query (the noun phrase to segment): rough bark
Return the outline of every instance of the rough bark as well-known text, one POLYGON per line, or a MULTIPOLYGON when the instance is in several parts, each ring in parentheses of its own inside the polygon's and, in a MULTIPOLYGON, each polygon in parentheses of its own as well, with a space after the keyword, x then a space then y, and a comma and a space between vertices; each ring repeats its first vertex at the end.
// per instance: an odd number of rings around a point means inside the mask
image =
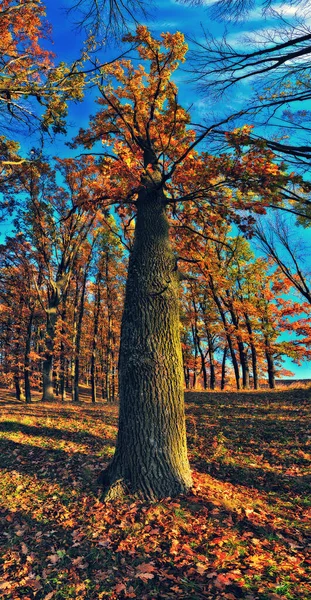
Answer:
POLYGON ((122 324, 119 369, 119 386, 120 400, 119 429, 115 454, 109 467, 102 473, 100 480, 107 492, 106 497, 111 499, 120 485, 148 499, 155 499, 168 496, 175 496, 188 491, 192 484, 187 452, 182 379, 183 375, 181 347, 179 337, 179 303, 178 298, 179 278, 168 234, 169 228, 164 206, 165 200, 162 190, 147 183, 141 188, 137 202, 137 216, 134 246, 130 258, 124 310, 122 324))

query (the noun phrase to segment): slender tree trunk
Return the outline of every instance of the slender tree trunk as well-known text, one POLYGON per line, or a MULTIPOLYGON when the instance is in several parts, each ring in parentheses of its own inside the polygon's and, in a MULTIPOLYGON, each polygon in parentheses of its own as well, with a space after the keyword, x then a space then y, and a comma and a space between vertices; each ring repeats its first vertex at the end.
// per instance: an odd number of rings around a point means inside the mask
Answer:
POLYGON ((225 312, 222 306, 221 301, 217 294, 210 276, 210 285, 214 300, 219 311, 224 327, 226 337, 230 353, 234 371, 236 382, 236 386, 239 391, 240 388, 240 379, 239 368, 231 336, 229 329, 227 320, 225 312))
POLYGON ((76 287, 74 299, 73 316, 73 326, 72 341, 73 355, 71 361, 71 367, 70 371, 71 379, 71 395, 72 401, 75 401, 75 369, 76 363, 74 354, 76 346, 77 327, 78 311, 79 285, 78 279, 76 282, 76 287))
MULTIPOLYGON (((100 481, 109 492, 105 496, 112 498, 124 485, 132 491, 141 493, 145 498, 154 499, 169 496, 175 496, 188 491, 192 482, 187 454, 182 377, 182 356, 179 335, 179 278, 168 234, 169 226, 164 207, 164 194, 149 182, 140 190, 137 202, 137 217, 134 246, 130 257, 124 310, 122 322, 119 374, 120 407, 118 436, 115 454, 111 464, 102 474, 100 481)), ((158 177, 154 171, 153 181, 158 177)))
POLYGON ((201 361, 201 369, 203 376, 203 384, 205 391, 207 388, 207 374, 206 370, 205 357, 201 344, 201 342, 198 330, 198 322, 197 324, 198 318, 197 307, 195 301, 193 297, 192 302, 194 309, 195 318, 194 329, 194 333, 197 347, 200 355, 201 361))
POLYGON ((195 328, 193 324, 191 324, 192 338, 193 339, 194 355, 193 374, 192 389, 196 389, 197 375, 197 360, 198 354, 197 341, 195 332, 195 328))
POLYGON ((242 372, 242 385, 243 389, 249 389, 250 385, 249 370, 249 366, 247 354, 247 350, 244 343, 241 340, 239 336, 238 337, 238 347, 239 351, 240 361, 242 372))
POLYGON ((186 365, 184 352, 182 351, 183 369, 184 373, 184 377, 186 389, 189 389, 190 377, 189 367, 186 365))
POLYGON ((116 379, 115 370, 114 357, 114 353, 112 350, 112 361, 111 380, 111 402, 113 402, 115 401, 116 393, 116 379))
POLYGON ((54 338, 55 325, 54 320, 54 315, 52 315, 48 320, 46 346, 45 357, 43 361, 42 370, 42 378, 43 390, 42 401, 54 401, 53 372, 53 360, 54 338))
POLYGON ((19 402, 20 401, 24 398, 22 388, 20 382, 20 374, 17 372, 15 372, 13 379, 14 379, 15 393, 16 398, 19 402))
POLYGON ((265 354, 267 362, 268 380, 270 390, 271 389, 275 389, 275 368, 273 355, 272 355, 270 343, 268 338, 266 338, 265 341, 265 354))
POLYGON ((82 325, 84 313, 86 285, 91 256, 90 254, 84 271, 82 283, 82 287, 79 308, 76 330, 75 342, 74 351, 74 366, 73 389, 73 394, 72 398, 74 402, 79 402, 79 388, 80 366, 80 349, 81 343, 82 325))
POLYGON ((99 270, 96 279, 96 293, 94 311, 93 336, 92 342, 91 363, 91 382, 92 398, 92 402, 95 403, 96 401, 96 356, 97 342, 99 322, 100 306, 100 286, 101 276, 99 270))
POLYGON ((222 361, 221 376, 221 389, 222 391, 225 387, 226 369, 226 361, 228 349, 228 346, 225 346, 224 348, 222 361))
POLYGON ((247 353, 247 349, 241 337, 239 330, 239 320, 237 315, 234 309, 231 298, 227 290, 228 305, 233 324, 235 328, 235 333, 238 345, 239 354, 242 373, 242 385, 243 389, 249 389, 250 385, 249 372, 249 366, 247 353))
POLYGON ((253 381, 253 385, 255 390, 257 390, 259 386, 258 385, 258 380, 257 351, 254 343, 254 339, 251 321, 248 314, 244 312, 247 330, 249 334, 250 338, 250 343, 251 353, 252 363, 253 381))
POLYGON ((203 318, 205 327, 208 346, 208 352, 210 372, 210 389, 213 390, 215 389, 216 381, 215 363, 214 358, 214 351, 213 338, 209 328, 208 323, 206 317, 205 309, 205 304, 201 304, 201 309, 203 313, 203 318))
POLYGON ((200 339, 198 335, 197 336, 197 344, 201 360, 201 368, 203 376, 203 385, 205 390, 206 390, 208 386, 207 383, 207 374, 205 360, 205 356, 202 348, 200 339))
POLYGON ((210 389, 214 390, 215 389, 216 381, 215 364, 214 359, 214 353, 213 342, 212 337, 210 333, 207 328, 208 348, 208 352, 210 367, 210 389))
POLYGON ((42 367, 42 378, 43 390, 42 401, 54 401, 53 370, 53 361, 54 347, 55 329, 57 317, 57 300, 52 299, 46 314, 47 319, 46 326, 45 352, 45 356, 42 367))
POLYGON ((31 307, 29 317, 27 325, 25 345, 24 362, 24 377, 25 399, 26 403, 31 403, 31 397, 30 374, 30 356, 29 358, 31 347, 32 327, 33 323, 34 313, 34 307, 31 307))
POLYGON ((65 353, 65 348, 64 337, 66 332, 65 327, 66 320, 67 316, 67 292, 63 298, 62 310, 61 314, 62 324, 61 332, 60 355, 60 370, 59 385, 60 391, 61 401, 64 402, 66 398, 66 366, 68 365, 65 353))
POLYGON ((113 356, 113 351, 112 347, 113 343, 113 327, 112 310, 111 293, 109 273, 109 253, 106 251, 105 271, 106 270, 105 276, 106 280, 107 304, 107 336, 106 355, 107 359, 106 364, 106 394, 108 402, 113 402, 112 383, 113 356))
MULTIPOLYGON (((16 329, 13 356, 14 356, 13 371, 13 377, 15 389, 15 393, 17 401, 25 400, 25 398, 22 387, 21 383, 20 360, 20 355, 21 333, 21 325, 19 324, 16 329)), ((22 304, 20 304, 20 311, 22 311, 22 304)))

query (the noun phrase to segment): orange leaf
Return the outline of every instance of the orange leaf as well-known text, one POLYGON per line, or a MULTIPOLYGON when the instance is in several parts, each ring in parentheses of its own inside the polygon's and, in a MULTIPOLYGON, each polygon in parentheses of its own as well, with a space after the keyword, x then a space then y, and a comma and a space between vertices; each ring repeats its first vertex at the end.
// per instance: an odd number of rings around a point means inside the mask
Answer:
POLYGON ((117 593, 121 593, 119 592, 126 590, 126 586, 122 583, 120 583, 116 585, 114 589, 117 593))

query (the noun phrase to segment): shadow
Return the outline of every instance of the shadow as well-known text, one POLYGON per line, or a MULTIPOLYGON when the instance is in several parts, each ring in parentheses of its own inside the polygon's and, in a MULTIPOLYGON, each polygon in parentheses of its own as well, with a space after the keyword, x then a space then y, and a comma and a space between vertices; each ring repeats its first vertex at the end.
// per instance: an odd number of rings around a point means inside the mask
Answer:
MULTIPOLYGON (((52 515, 49 519, 38 520, 22 510, 11 511, 4 507, 0 507, 0 539, 1 551, 4 561, 7 555, 10 561, 13 552, 18 559, 18 567, 14 565, 4 572, 4 577, 0 582, 9 581, 10 595, 0 597, 13 598, 34 598, 41 600, 54 591, 62 598, 82 597, 77 590, 77 596, 72 595, 76 588, 85 589, 84 583, 85 579, 92 580, 104 571, 104 576, 97 587, 105 596, 110 595, 110 591, 118 581, 119 572, 125 569, 120 562, 120 555, 115 551, 113 559, 110 547, 101 546, 94 541, 90 540, 87 534, 87 526, 83 532, 82 523, 77 519, 78 515, 73 513, 72 526, 63 526, 56 522, 52 515), (27 562, 30 556, 36 576, 27 577, 27 562), (106 565, 110 565, 110 573, 105 571, 106 565), (116 570, 116 564, 118 568, 118 573, 111 569, 112 565, 116 570)), ((92 498, 90 504, 95 503, 92 498)), ((92 598, 98 597, 92 594, 92 598)))
POLYGON ((303 402, 310 402, 311 398, 311 385, 309 388, 277 389, 269 391, 261 390, 246 391, 240 390, 218 392, 210 391, 203 392, 189 391, 185 391, 185 396, 186 402, 192 402, 196 404, 204 404, 209 403, 213 405, 221 403, 228 403, 232 402, 235 404, 248 403, 254 406, 264 403, 268 403, 272 406, 281 402, 290 402, 291 405, 303 402))
POLYGON ((0 438, 0 468, 9 471, 17 472, 62 485, 64 483, 67 488, 71 482, 75 481, 80 485, 83 481, 87 491, 94 491, 97 478, 103 468, 104 468, 111 457, 111 453, 110 448, 115 444, 110 440, 104 440, 100 442, 101 455, 77 452, 69 452, 59 449, 54 449, 50 447, 38 447, 20 443, 4 438, 0 438))
POLYGON ((59 420, 60 418, 71 419, 77 416, 77 407, 79 410, 79 414, 90 417, 97 421, 101 421, 106 424, 113 426, 117 426, 118 418, 118 405, 112 404, 98 404, 91 408, 89 404, 58 403, 55 407, 55 403, 35 403, 30 405, 26 405, 6 403, 6 410, 12 415, 17 415, 20 417, 45 418, 50 418, 59 420))
POLYGON ((0 431, 5 432, 20 432, 26 435, 52 438, 56 440, 63 440, 78 443, 83 443, 93 447, 95 446, 99 448, 105 442, 98 436, 82 431, 72 431, 48 427, 39 425, 35 426, 25 424, 15 421, 4 421, 0 423, 0 431))
MULTIPOLYGON (((90 498, 86 509, 79 511, 79 507, 72 505, 69 519, 63 524, 59 522, 61 511, 58 503, 52 513, 50 505, 41 510, 41 518, 35 518, 24 509, 10 511, 6 506, 0 507, 0 543, 4 559, 18 556, 18 563, 11 566, 8 574, 12 592, 11 598, 34 597, 42 600, 53 591, 61 598, 78 597, 88 598, 109 597, 116 584, 125 581, 134 586, 137 598, 181 598, 188 600, 199 598, 220 598, 229 596, 237 599, 249 597, 249 586, 226 583, 225 590, 214 587, 213 578, 223 571, 223 566, 215 567, 213 561, 218 559, 219 549, 223 552, 227 537, 231 537, 233 528, 239 534, 249 534, 248 539, 256 535, 268 540, 264 550, 269 554, 273 548, 274 540, 278 540, 279 550, 288 554, 288 541, 278 536, 279 530, 274 524, 258 525, 228 509, 219 510, 219 506, 202 498, 189 495, 181 498, 180 507, 188 510, 190 521, 196 524, 198 515, 209 521, 209 528, 196 545, 196 552, 209 556, 210 565, 202 578, 193 568, 191 578, 184 578, 185 568, 193 567, 193 559, 189 552, 189 544, 198 539, 198 533, 182 527, 174 533, 174 542, 178 541, 178 556, 173 560, 170 551, 172 540, 171 527, 159 527, 152 503, 139 501, 132 505, 133 499, 127 498, 121 507, 101 504, 94 498, 90 498), (137 575, 137 565, 146 563, 145 537, 148 537, 148 564, 152 565, 156 574, 151 581, 141 582, 137 575), (34 571, 41 585, 40 590, 32 588, 33 579, 24 575, 23 567, 30 558, 34 571), (96 587, 89 591, 89 595, 72 596, 86 580, 96 582, 96 587), (128 541, 139 524, 142 542, 134 535, 135 550, 128 541), (149 523, 157 528, 157 543, 152 542, 149 523), (178 595, 172 594, 172 583, 178 586, 178 595), (35 590, 35 596, 29 596, 35 590), (212 513, 217 508, 217 515, 212 513)), ((268 595, 255 589, 257 600, 266 600, 268 595)), ((166 502, 167 509, 173 518, 175 503, 166 502)), ((262 582, 253 584, 262 589, 262 582)))
POLYGON ((207 473, 215 479, 225 482, 229 482, 235 485, 244 486, 267 492, 277 492, 281 495, 296 495, 309 494, 311 487, 311 475, 293 476, 264 469, 257 467, 244 467, 236 465, 225 464, 213 461, 209 462, 200 460, 195 462, 195 466, 202 472, 207 473))
POLYGON ((239 393, 234 398, 234 394, 216 393, 211 394, 190 392, 186 396, 188 402, 187 413, 187 428, 190 452, 193 451, 193 464, 202 472, 207 473, 216 479, 236 485, 240 485, 266 492, 282 494, 288 497, 292 495, 303 495, 310 492, 311 476, 305 471, 310 465, 310 437, 309 414, 311 406, 304 394, 310 390, 284 390, 265 393, 239 393), (262 398, 268 396, 272 399, 269 407, 262 404, 262 398), (306 401, 301 403, 301 391, 306 401), (228 398, 228 404, 224 403, 224 398, 228 398), (290 404, 286 405, 286 398, 290 404))

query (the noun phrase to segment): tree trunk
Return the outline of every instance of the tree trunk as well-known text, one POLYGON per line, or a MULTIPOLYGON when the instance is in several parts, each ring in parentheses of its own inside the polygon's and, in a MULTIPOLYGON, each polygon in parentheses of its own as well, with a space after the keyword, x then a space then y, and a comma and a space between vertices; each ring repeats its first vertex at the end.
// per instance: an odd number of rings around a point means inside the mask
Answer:
POLYGON ((247 349, 245 348, 245 344, 241 340, 239 336, 237 336, 238 338, 238 345, 239 351, 240 361, 242 372, 242 385, 243 389, 249 389, 250 385, 249 372, 249 366, 247 354, 247 349))
POLYGON ((267 362, 268 380, 270 390, 271 389, 275 389, 275 372, 274 359, 271 350, 270 343, 268 339, 265 339, 265 354, 267 362))
POLYGON ((101 278, 100 271, 98 271, 96 279, 96 294, 94 310, 93 336, 92 342, 91 363, 91 382, 92 398, 92 402, 95 403, 96 401, 96 356, 97 342, 99 322, 100 306, 100 284, 101 278))
POLYGON ((60 377, 59 382, 61 401, 64 402, 66 398, 66 376, 65 372, 66 370, 67 360, 65 354, 66 349, 64 339, 66 332, 65 324, 67 317, 67 292, 63 297, 63 303, 61 316, 62 322, 61 334, 60 353, 60 377))
POLYGON ((213 296, 216 305, 219 311, 224 327, 226 338, 230 352, 232 362, 235 375, 236 382, 236 386, 239 391, 240 387, 240 379, 239 368, 231 336, 229 329, 227 320, 225 312, 222 306, 221 301, 216 292, 211 276, 210 275, 209 281, 210 279, 210 286, 213 296))
MULTIPOLYGON (((25 398, 22 387, 21 383, 20 362, 20 356, 21 334, 21 325, 19 324, 16 329, 16 334, 15 332, 16 339, 14 345, 14 360, 13 371, 14 375, 13 376, 15 388, 15 393, 17 401, 21 401, 25 400, 25 398)), ((22 311, 22 304, 19 310, 22 311)))
POLYGON ((222 391, 225 387, 226 366, 226 361, 228 349, 228 346, 225 346, 224 348, 222 361, 221 376, 221 389, 222 391))
POLYGON ((124 310, 122 322, 119 370, 119 383, 120 403, 119 426, 116 450, 112 462, 102 474, 100 480, 106 490, 106 498, 112 498, 124 487, 150 500, 187 493, 192 484, 187 452, 182 379, 183 375, 181 346, 179 336, 179 277, 168 234, 169 226, 164 206, 165 198, 162 190, 156 189, 155 181, 158 174, 154 171, 153 185, 149 182, 140 190, 137 202, 137 217, 134 246, 130 257, 124 310))
POLYGON ((31 390, 29 373, 30 367, 30 358, 29 358, 31 346, 32 327, 34 314, 34 306, 30 310, 26 333, 25 347, 24 360, 24 377, 25 399, 26 403, 31 403, 31 390))
POLYGON ((74 350, 74 366, 73 389, 73 394, 72 398, 74 402, 79 402, 79 388, 80 366, 80 349, 81 343, 82 325, 84 313, 86 284, 88 272, 91 258, 91 254, 90 254, 84 271, 82 285, 81 295, 80 300, 78 317, 77 321, 75 341, 74 350))
POLYGON ((250 343, 251 353, 252 363, 253 381, 253 385, 255 390, 259 389, 258 388, 258 377, 257 356, 257 351, 254 343, 254 339, 252 327, 250 319, 248 314, 244 312, 247 330, 249 334, 250 338, 250 343))
POLYGON ((57 309, 58 301, 56 297, 50 301, 49 307, 46 313, 47 320, 46 325, 45 352, 45 356, 42 367, 42 378, 43 390, 42 401, 54 401, 53 376, 53 359, 54 347, 55 329, 57 317, 57 309))
POLYGON ((20 382, 20 378, 19 373, 15 373, 14 376, 15 394, 17 400, 20 401, 24 399, 22 388, 20 382))
POLYGON ((249 376, 249 365, 248 361, 247 350, 239 332, 239 320, 234 308, 231 298, 227 289, 226 293, 228 300, 227 299, 230 314, 232 319, 232 322, 235 328, 235 335, 237 340, 242 374, 242 385, 243 389, 249 389, 250 385, 249 376))
POLYGON ((207 328, 208 346, 208 352, 210 367, 210 389, 214 390, 215 389, 216 381, 215 364, 214 359, 214 353, 213 342, 212 337, 210 333, 207 328))
POLYGON ((201 340, 199 335, 198 326, 198 320, 197 307, 195 301, 193 297, 192 301, 194 312, 195 317, 194 328, 196 343, 200 355, 201 361, 201 369, 203 376, 203 384, 205 391, 207 388, 207 374, 205 360, 205 355, 201 345, 201 340))
POLYGON ((76 286, 74 299, 73 314, 73 320, 72 341, 73 355, 71 361, 70 371, 71 385, 71 396, 73 402, 75 399, 75 360, 74 352, 76 347, 77 325, 78 306, 79 292, 79 283, 76 279, 76 286))
POLYGON ((204 302, 200 304, 203 315, 203 319, 205 327, 207 339, 208 347, 208 352, 210 371, 210 378, 209 376, 210 384, 210 389, 213 390, 215 389, 216 381, 215 363, 214 354, 214 348, 213 337, 210 331, 206 317, 206 306, 204 302))

